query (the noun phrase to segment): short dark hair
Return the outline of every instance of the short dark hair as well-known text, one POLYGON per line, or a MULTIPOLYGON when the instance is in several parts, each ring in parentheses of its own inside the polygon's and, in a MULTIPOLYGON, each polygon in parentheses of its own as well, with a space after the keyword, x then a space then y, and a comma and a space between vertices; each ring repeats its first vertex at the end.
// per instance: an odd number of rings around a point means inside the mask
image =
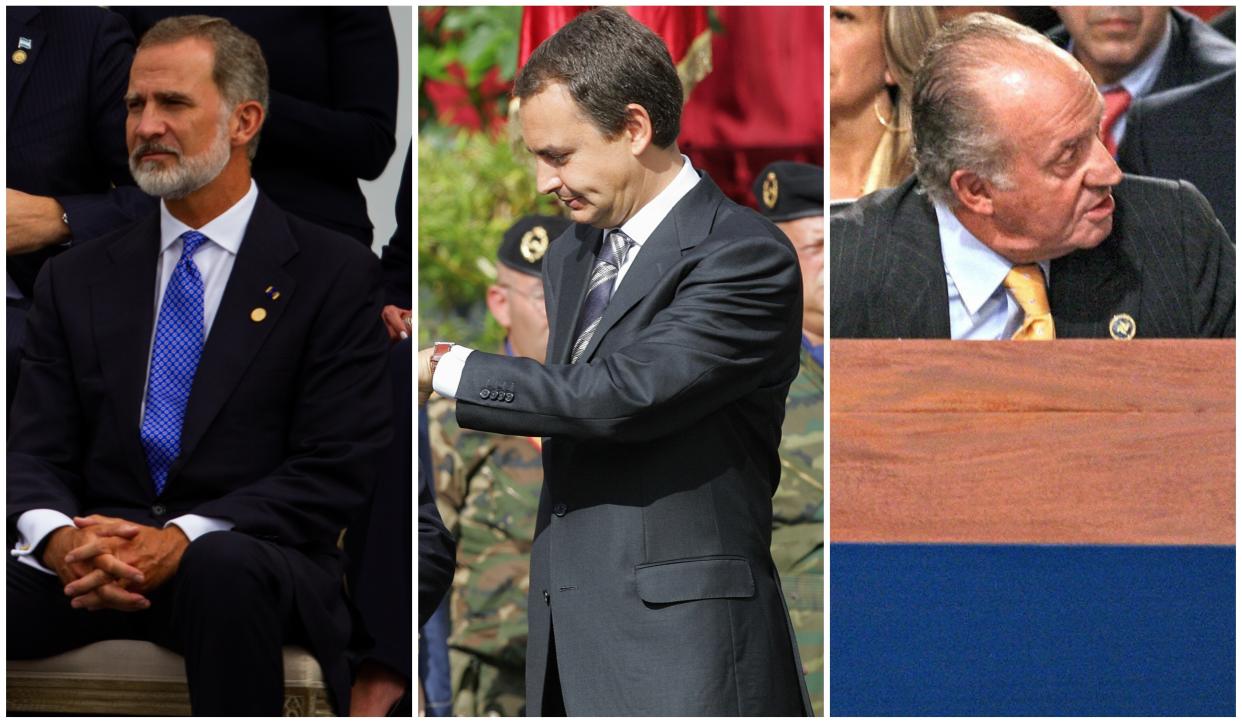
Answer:
MULTIPOLYGON (((138 46, 138 50, 160 45, 175 43, 188 38, 200 38, 211 42, 214 49, 213 79, 225 101, 232 106, 253 100, 260 104, 266 117, 269 104, 269 83, 268 68, 258 42, 225 19, 201 15, 187 15, 164 18, 151 27, 143 36, 138 46)), ((259 132, 248 143, 248 157, 254 159, 259 142, 259 132)))
POLYGON ((573 99, 607 137, 615 137, 623 130, 626 118, 625 108, 630 102, 643 106, 652 120, 654 145, 664 148, 674 143, 678 137, 683 94, 681 83, 665 43, 659 36, 619 8, 599 8, 578 16, 537 47, 516 77, 513 95, 522 100, 541 92, 549 83, 564 83, 573 99))

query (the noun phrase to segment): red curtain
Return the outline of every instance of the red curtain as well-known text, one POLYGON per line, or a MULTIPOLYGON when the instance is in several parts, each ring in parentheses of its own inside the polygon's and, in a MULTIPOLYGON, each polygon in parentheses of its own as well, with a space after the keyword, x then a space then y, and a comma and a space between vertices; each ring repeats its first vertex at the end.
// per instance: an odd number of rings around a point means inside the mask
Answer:
POLYGON ((791 160, 824 165, 823 7, 727 7, 714 9, 721 28, 712 37, 712 71, 693 91, 684 113, 679 145, 697 167, 706 170, 723 190, 737 202, 755 206, 750 190, 752 180, 767 163, 776 160, 791 160))

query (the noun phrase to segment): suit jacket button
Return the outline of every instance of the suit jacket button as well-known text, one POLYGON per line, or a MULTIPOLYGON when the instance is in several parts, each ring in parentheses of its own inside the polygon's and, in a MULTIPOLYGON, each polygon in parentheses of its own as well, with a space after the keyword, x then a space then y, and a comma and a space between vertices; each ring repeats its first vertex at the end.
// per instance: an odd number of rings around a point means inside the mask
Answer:
POLYGON ((543 590, 542 593, 545 603, 545 605, 550 605, 550 596, 547 590, 543 590))
POLYGON ((514 394, 511 392, 506 392, 504 400, 508 403, 512 402, 514 398, 514 394))
POLYGON ((163 505, 157 504, 151 508, 152 513, 157 517, 162 516, 166 513, 166 509, 163 505))
POLYGON ((482 389, 479 393, 480 399, 487 400, 489 397, 489 391, 486 389, 482 389))
POLYGON ((556 503, 553 508, 553 513, 559 517, 564 516, 567 510, 567 505, 564 503, 556 503))

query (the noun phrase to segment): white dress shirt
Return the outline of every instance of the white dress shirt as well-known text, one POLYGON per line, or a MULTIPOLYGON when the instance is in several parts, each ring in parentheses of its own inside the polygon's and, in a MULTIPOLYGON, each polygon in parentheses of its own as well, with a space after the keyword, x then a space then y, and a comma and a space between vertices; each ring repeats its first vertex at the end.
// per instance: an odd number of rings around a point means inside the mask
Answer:
MULTIPOLYGON (((1014 264, 985 245, 966 228, 949 208, 940 202, 934 202, 948 290, 951 338, 970 340, 1008 340, 1020 327, 1026 315, 1002 283, 1014 264)), ((1043 261, 1038 264, 1043 272, 1047 284, 1050 278, 1050 262, 1043 261)))
MULTIPOLYGON (((200 228, 192 229, 174 217, 162 200, 160 206, 160 256, 157 262, 153 319, 158 319, 165 290, 182 252, 183 244, 180 235, 194 229, 210 239, 194 255, 194 262, 204 282, 204 343, 208 337, 258 196, 258 188, 252 178, 248 191, 238 202, 200 228)), ((21 562, 47 573, 54 573, 31 555, 47 534, 62 526, 73 526, 72 519, 59 511, 47 509, 35 509, 22 513, 16 524, 19 534, 17 545, 10 553, 21 562)), ((233 523, 189 513, 165 523, 177 525, 191 541, 206 533, 232 529, 233 523)), ((143 383, 142 413, 138 424, 140 429, 145 410, 147 382, 143 383)), ((151 342, 153 347, 157 323, 153 323, 151 342)), ((151 353, 149 346, 147 374, 149 379, 151 353)))
MULTIPOLYGON (((679 172, 667 186, 618 228, 636 243, 630 250, 613 283, 614 294, 646 242, 680 200, 693 189, 700 180, 688 157, 682 154, 683 164, 679 172)), ((448 398, 456 398, 459 384, 466 360, 473 349, 456 345, 438 361, 432 380, 433 389, 439 394, 448 398)), ((604 238, 610 232, 615 229, 604 229, 604 238)))

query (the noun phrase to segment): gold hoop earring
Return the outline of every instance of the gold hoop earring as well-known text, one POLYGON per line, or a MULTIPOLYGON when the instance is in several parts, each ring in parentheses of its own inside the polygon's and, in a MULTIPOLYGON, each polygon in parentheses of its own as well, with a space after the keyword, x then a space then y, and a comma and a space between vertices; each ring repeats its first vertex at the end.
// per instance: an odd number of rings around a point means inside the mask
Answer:
POLYGON ((894 107, 892 116, 886 121, 882 116, 878 107, 878 96, 876 100, 873 104, 873 112, 878 122, 888 131, 900 133, 907 132, 910 130, 909 126, 903 128, 897 127, 894 123, 896 112, 896 107, 894 107))
MULTIPOLYGON (((891 118, 887 122, 882 116, 878 107, 878 96, 873 105, 873 111, 877 120, 884 128, 889 129, 893 128, 890 124, 891 118)), ((895 114, 895 108, 894 110, 894 116, 895 114)))

